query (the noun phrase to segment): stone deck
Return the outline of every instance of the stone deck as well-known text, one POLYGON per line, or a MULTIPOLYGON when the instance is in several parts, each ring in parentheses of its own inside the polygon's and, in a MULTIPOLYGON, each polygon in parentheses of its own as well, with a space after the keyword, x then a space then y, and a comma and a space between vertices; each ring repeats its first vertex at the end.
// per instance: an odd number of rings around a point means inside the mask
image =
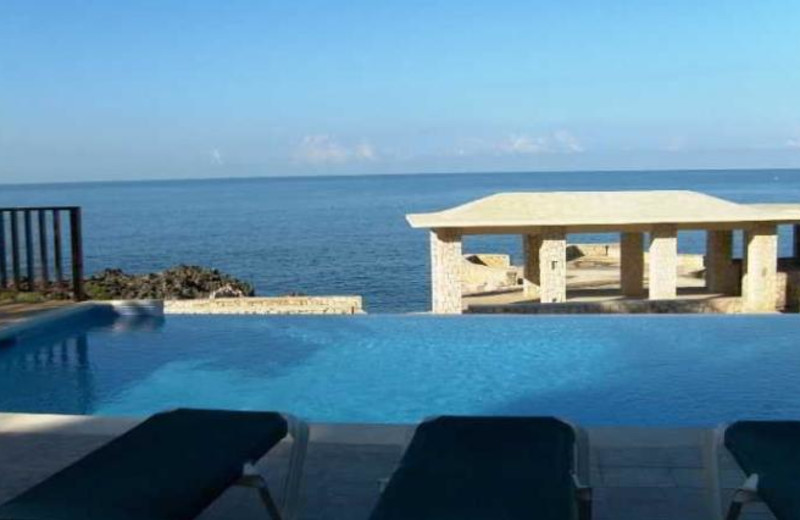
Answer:
POLYGON ((0 302, 0 328, 19 323, 27 319, 55 309, 61 309, 75 304, 70 301, 47 301, 49 302, 34 303, 0 302))
MULTIPOLYGON (((697 520, 709 518, 706 501, 703 445, 707 432, 701 429, 591 428, 589 433, 592 444, 592 484, 595 488, 595 520, 653 520, 668 519, 697 520)), ((311 430, 311 442, 304 473, 303 501, 300 518, 304 520, 365 520, 378 496, 378 479, 389 475, 399 459, 412 426, 342 425, 314 424, 311 430)), ((0 501, 5 501, 134 425, 138 420, 83 417, 0 414, 0 501)), ((203 515, 203 519, 264 519, 264 513, 253 491, 232 488, 203 515)), ((268 473, 277 480, 285 466, 289 442, 279 446, 265 464, 268 473)), ((726 461, 723 481, 730 487, 740 483, 740 474, 726 461)), ((745 518, 772 518, 761 508, 757 508, 745 518)))
POLYGON ((742 299, 738 297, 707 293, 704 288, 686 287, 678 290, 677 297, 673 299, 657 300, 624 297, 617 288, 603 288, 577 289, 568 291, 568 300, 561 303, 544 303, 526 298, 521 290, 508 291, 485 295, 464 297, 463 301, 465 313, 480 314, 600 314, 604 313, 623 314, 662 313, 740 313, 742 309, 742 299))

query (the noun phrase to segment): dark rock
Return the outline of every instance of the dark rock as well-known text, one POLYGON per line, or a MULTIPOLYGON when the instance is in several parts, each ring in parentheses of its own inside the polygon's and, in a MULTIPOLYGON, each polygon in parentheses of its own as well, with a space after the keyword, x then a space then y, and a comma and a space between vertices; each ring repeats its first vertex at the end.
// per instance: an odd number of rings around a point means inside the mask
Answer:
POLYGON ((196 299, 214 297, 234 297, 255 296, 255 291, 251 285, 219 271, 198 266, 179 265, 159 273, 151 273, 139 275, 129 274, 119 269, 107 269, 93 275, 85 281, 84 290, 90 299, 196 299))
POLYGON ((209 295, 209 299, 224 298, 238 298, 247 296, 244 291, 237 287, 235 287, 229 283, 213 291, 209 295))

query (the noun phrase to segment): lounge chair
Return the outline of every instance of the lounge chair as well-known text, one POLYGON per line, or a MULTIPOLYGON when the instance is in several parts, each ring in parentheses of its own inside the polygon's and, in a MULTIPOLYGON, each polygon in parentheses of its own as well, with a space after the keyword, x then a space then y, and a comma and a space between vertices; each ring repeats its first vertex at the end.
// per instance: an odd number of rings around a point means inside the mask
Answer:
POLYGON ((727 450, 745 474, 744 482, 735 490, 724 518, 728 520, 733 520, 739 517, 744 506, 748 503, 762 501, 778 520, 800 520, 800 421, 741 421, 718 427, 712 435, 709 452, 710 458, 706 465, 710 476, 709 484, 711 512, 715 519, 722 519, 720 458, 723 450, 727 450))
POLYGON ((565 520, 576 518, 587 520, 591 517, 591 489, 584 484, 588 483, 588 444, 582 431, 556 418, 514 417, 444 417, 424 421, 416 430, 397 469, 388 481, 369 520, 565 520))
POLYGON ((292 520, 295 510, 300 476, 308 438, 307 427, 296 419, 271 412, 249 412, 189 409, 181 409, 155 415, 64 469, 0 506, 0 520, 186 520, 194 518, 232 485, 241 485, 257 489, 267 511, 275 519, 292 520), (264 478, 253 465, 288 434, 292 435, 294 442, 280 511, 271 497, 264 478))

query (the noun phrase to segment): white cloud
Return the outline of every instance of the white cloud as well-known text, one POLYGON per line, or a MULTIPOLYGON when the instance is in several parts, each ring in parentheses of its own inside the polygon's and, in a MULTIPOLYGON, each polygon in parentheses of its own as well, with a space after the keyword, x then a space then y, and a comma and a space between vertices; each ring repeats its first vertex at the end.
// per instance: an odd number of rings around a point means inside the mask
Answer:
POLYGON ((377 152, 371 144, 363 141, 353 146, 347 146, 340 143, 325 133, 305 136, 295 152, 294 157, 297 161, 316 165, 333 164, 341 164, 356 161, 369 161, 376 160, 378 156, 377 152))
POLYGON ((548 139, 544 137, 535 137, 524 135, 510 135, 508 139, 497 144, 496 149, 501 152, 513 154, 540 154, 548 151, 549 146, 548 139))
POLYGON ((584 148, 578 139, 572 134, 565 130, 558 130, 543 136, 532 136, 524 134, 512 134, 506 139, 494 145, 494 151, 505 154, 534 155, 538 154, 561 153, 580 153, 584 151, 584 148))
POLYGON ((670 152, 680 152, 686 148, 686 139, 681 136, 676 136, 667 140, 664 150, 670 152))
POLYGON ((211 150, 210 154, 213 162, 218 165, 224 165, 224 159, 222 154, 219 149, 215 149, 217 148, 211 150))
POLYGON ((565 130, 558 130, 553 135, 553 139, 561 150, 568 153, 579 153, 585 150, 577 138, 569 132, 565 130))
POLYGON ((797 138, 791 138, 786 141, 786 146, 793 149, 800 149, 800 137, 795 137, 797 138))
POLYGON ((358 159, 363 160, 374 160, 378 157, 376 151, 373 146, 366 142, 362 142, 355 147, 353 151, 353 156, 358 159))

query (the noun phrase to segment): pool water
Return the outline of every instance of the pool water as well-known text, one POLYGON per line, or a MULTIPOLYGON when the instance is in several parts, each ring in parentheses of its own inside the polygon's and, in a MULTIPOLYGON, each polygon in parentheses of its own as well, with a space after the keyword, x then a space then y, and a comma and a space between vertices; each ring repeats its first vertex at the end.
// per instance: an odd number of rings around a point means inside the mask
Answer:
POLYGON ((164 319, 124 319, 99 311, 55 332, 20 338, 16 343, 0 346, 0 411, 117 415, 143 415, 178 406, 284 410, 313 421, 399 423, 414 422, 434 414, 496 414, 557 415, 591 425, 707 425, 743 417, 800 418, 800 351, 797 340, 800 316, 472 316, 450 317, 385 315, 350 317, 169 316, 164 319))

